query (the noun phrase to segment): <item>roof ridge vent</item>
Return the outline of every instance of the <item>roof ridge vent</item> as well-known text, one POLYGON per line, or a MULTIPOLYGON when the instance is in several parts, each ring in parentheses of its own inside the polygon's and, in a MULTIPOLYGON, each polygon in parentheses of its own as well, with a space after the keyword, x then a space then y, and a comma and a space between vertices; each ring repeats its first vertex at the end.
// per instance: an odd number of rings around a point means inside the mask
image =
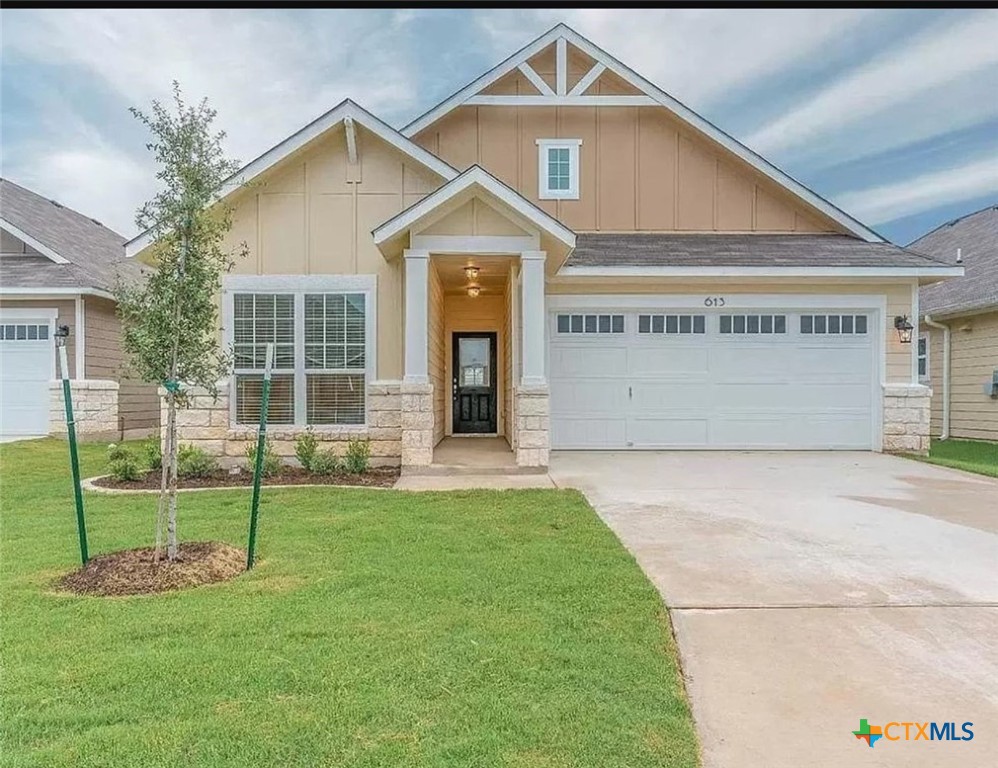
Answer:
POLYGON ((55 206, 59 208, 64 208, 65 206, 53 199, 49 199, 49 202, 55 206))
POLYGON ((105 226, 98 220, 94 218, 90 217, 90 220, 95 224, 101 227, 105 226))

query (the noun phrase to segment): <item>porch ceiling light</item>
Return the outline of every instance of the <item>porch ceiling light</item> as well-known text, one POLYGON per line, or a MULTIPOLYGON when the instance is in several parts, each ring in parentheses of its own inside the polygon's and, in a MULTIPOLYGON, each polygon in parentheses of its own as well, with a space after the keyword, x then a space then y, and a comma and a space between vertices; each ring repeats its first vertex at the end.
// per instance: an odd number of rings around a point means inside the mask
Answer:
POLYGON ((899 341, 904 344, 908 344, 912 342, 913 326, 906 315, 900 315, 894 317, 894 326, 898 334, 899 341))
POLYGON ((468 286, 467 291, 469 297, 478 297, 481 290, 479 286, 475 285, 470 285, 472 286, 468 286))
POLYGON ((463 269, 467 278, 471 282, 476 281, 479 275, 480 271, 478 267, 472 266, 468 266, 463 269))

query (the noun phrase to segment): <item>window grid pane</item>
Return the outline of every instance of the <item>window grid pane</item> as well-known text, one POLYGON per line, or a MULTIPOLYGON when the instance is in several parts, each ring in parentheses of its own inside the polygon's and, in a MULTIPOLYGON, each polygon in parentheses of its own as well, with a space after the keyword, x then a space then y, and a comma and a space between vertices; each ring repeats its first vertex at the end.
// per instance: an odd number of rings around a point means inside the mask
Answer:
MULTIPOLYGON (((236 422, 240 424, 255 425, 259 423, 263 381, 263 374, 241 374, 235 376, 236 400, 236 422)), ((294 424, 294 376, 286 374, 272 376, 268 408, 268 424, 294 424)))
POLYGON ((624 330, 624 316, 616 314, 604 314, 568 315, 557 315, 557 329, 559 334, 622 334, 624 330))
POLYGON ((647 315, 643 314, 638 316, 638 334, 655 334, 674 335, 705 334, 706 319, 705 315, 647 315))
POLYGON ((764 314, 760 315, 720 315, 720 330, 722 334, 762 334, 769 335, 786 333, 786 315, 779 315, 764 314))
POLYGON ((306 420, 309 425, 340 425, 363 424, 365 420, 365 377, 361 374, 306 374, 306 420))
POLYGON ((285 294, 237 294, 234 298, 233 341, 234 364, 237 369, 249 369, 264 370, 266 363, 266 343, 274 343, 274 369, 290 369, 294 367, 294 296, 285 294))

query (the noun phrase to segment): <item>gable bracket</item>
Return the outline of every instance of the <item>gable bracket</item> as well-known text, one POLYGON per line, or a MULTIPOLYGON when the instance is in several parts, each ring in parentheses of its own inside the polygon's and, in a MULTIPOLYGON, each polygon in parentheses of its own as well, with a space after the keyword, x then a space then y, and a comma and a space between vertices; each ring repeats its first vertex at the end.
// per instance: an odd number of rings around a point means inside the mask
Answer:
POLYGON ((567 87, 567 40, 563 37, 558 37, 556 44, 556 71, 557 93, 560 97, 566 95, 567 87))
POLYGON ((537 89, 542 95, 549 96, 554 96, 555 92, 551 88, 526 61, 518 65, 518 68, 537 89))
POLYGON ((606 68, 604 64, 597 62, 589 71, 571 90, 568 95, 571 96, 582 96, 588 88, 602 75, 606 68))
POLYGON ((352 117, 346 116, 344 120, 348 153, 348 161, 350 165, 356 165, 358 159, 356 141, 356 129, 352 117))

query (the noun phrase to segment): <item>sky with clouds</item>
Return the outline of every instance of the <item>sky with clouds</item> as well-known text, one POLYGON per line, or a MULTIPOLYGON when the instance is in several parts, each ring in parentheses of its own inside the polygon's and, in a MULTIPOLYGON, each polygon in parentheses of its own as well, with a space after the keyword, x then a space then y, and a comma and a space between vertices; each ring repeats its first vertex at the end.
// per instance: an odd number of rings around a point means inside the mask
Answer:
POLYGON ((178 79, 190 100, 206 96, 215 108, 232 156, 247 162, 348 96, 399 128, 559 22, 564 22, 808 186, 898 243, 905 243, 944 221, 998 202, 998 10, 799 10, 286 10, 17 10, 0 10, 0 167, 2 175, 91 215, 128 236, 135 234, 134 211, 155 189, 144 129, 127 111, 169 97, 171 80, 178 79))

